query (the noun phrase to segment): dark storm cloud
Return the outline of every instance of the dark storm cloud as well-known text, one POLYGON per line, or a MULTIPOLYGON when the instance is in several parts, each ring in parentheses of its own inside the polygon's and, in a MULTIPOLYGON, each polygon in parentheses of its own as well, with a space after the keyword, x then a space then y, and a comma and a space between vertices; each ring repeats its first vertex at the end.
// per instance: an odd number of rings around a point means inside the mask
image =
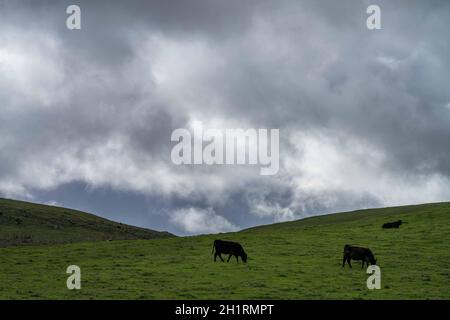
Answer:
POLYGON ((374 206, 443 200, 449 197, 450 164, 447 143, 450 137, 449 44, 446 33, 450 26, 450 4, 446 1, 377 1, 382 10, 382 30, 369 31, 365 26, 366 9, 373 1, 200 1, 0 1, 0 149, 0 194, 77 207, 131 223, 183 233, 216 232, 328 212, 374 206), (192 121, 202 121, 205 127, 280 128, 280 173, 275 177, 261 177, 254 168, 218 167, 177 167, 170 162, 170 135, 174 129, 189 126, 192 121), (82 31, 70 31, 65 28, 65 8, 71 4, 80 4, 82 13, 82 31), (119 197, 122 205, 113 207, 119 197))

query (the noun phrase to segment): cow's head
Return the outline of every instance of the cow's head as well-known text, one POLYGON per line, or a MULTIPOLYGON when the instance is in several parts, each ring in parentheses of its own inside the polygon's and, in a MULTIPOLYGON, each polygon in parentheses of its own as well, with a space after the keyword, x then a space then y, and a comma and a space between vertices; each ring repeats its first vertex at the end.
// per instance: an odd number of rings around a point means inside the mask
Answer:
POLYGON ((242 260, 245 264, 247 261, 247 254, 244 252, 242 252, 241 257, 242 260))

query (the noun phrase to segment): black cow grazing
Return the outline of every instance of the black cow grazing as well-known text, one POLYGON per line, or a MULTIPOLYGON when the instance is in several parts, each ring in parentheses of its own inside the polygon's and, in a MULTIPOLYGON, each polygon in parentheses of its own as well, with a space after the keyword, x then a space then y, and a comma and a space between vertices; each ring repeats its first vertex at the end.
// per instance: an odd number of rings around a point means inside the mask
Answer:
POLYGON ((215 252, 214 257, 214 262, 218 256, 224 263, 224 261, 221 256, 222 252, 224 254, 229 254, 229 256, 227 262, 229 262, 230 258, 234 255, 236 258, 237 262, 239 262, 238 257, 241 257, 241 260, 246 263, 247 261, 247 255, 244 250, 242 246, 238 243, 229 241, 215 240, 213 245, 212 254, 215 252))
POLYGON ((346 260, 347 261, 350 268, 352 267, 350 259, 357 260, 362 260, 362 267, 363 269, 365 262, 369 267, 369 261, 371 265, 376 265, 376 260, 373 254, 369 248, 360 247, 356 246, 346 245, 344 246, 343 261, 342 267, 346 266, 345 265, 346 260))
POLYGON ((395 228, 399 228, 402 223, 403 223, 402 220, 397 220, 399 221, 384 223, 382 226, 383 229, 395 228))

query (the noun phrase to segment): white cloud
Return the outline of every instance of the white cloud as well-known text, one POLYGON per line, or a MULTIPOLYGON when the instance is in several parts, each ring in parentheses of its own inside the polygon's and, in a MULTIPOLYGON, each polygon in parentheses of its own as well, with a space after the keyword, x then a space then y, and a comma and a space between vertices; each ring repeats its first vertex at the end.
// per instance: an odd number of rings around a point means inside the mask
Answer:
POLYGON ((285 170, 290 173, 290 178, 296 199, 292 202, 292 207, 301 208, 306 197, 315 196, 322 200, 324 207, 334 208, 343 200, 329 195, 334 192, 338 195, 346 192, 356 199, 370 196, 381 205, 388 206, 439 201, 450 198, 450 191, 445 186, 450 183, 449 179, 439 174, 425 174, 415 173, 405 174, 405 171, 396 172, 389 167, 389 156, 375 145, 369 143, 357 137, 347 136, 340 133, 325 130, 321 132, 312 132, 308 133, 296 132, 291 137, 291 143, 296 146, 296 151, 285 159, 285 170))
POLYGON ((191 234, 211 233, 228 232, 238 230, 238 227, 229 222, 228 220, 221 216, 217 215, 212 208, 203 209, 199 208, 191 207, 190 208, 180 209, 170 214, 170 221, 178 227, 191 234))
POLYGON ((2 75, 0 82, 0 97, 10 102, 2 105, 3 112, 7 111, 24 112, 25 110, 29 111, 38 108, 57 108, 59 100, 64 96, 66 86, 64 82, 66 78, 61 56, 63 49, 59 40, 51 35, 38 32, 33 33, 25 32, 20 32, 6 28, 0 37, 0 71, 2 75))
POLYGON ((57 201, 53 200, 51 200, 46 202, 43 204, 50 206, 60 206, 60 205, 57 201))

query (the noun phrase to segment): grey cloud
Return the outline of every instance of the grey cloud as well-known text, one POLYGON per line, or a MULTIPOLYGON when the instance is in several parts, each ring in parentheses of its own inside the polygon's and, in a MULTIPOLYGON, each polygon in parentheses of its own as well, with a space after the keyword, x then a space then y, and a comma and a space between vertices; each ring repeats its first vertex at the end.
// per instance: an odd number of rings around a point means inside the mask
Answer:
POLYGON ((409 1, 407 6, 401 1, 377 1, 382 8, 383 30, 369 31, 365 28, 365 9, 370 1, 202 1, 82 1, 82 31, 70 31, 65 28, 65 8, 72 1, 2 1, 0 13, 0 122, 0 194, 80 206, 84 197, 93 203, 92 193, 103 199, 82 208, 149 227, 153 225, 181 233, 195 233, 190 222, 173 213, 187 212, 193 217, 208 216, 228 227, 248 227, 256 224, 356 208, 449 199, 450 164, 446 145, 450 137, 450 95, 448 84, 450 46, 446 35, 450 21, 448 1, 409 1), (260 177, 253 168, 173 166, 170 161, 170 135, 173 129, 188 126, 191 120, 202 120, 205 126, 280 128, 281 171, 276 177, 260 177), (131 213, 109 213, 108 199, 114 198, 122 193, 131 213), (73 184, 85 184, 89 188, 69 188, 73 184))

